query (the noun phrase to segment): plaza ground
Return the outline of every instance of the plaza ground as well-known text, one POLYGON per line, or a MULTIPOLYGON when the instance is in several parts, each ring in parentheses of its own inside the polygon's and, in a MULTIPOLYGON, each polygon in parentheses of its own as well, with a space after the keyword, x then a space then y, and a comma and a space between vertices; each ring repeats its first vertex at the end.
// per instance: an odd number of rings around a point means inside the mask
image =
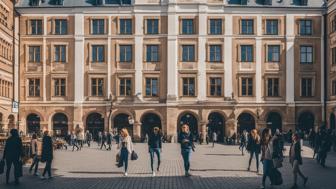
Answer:
MULTIPOLYGON (((23 189, 38 188, 45 189, 49 188, 56 189, 91 189, 95 188, 100 189, 110 188, 117 189, 222 189, 251 189, 258 188, 261 184, 261 174, 255 173, 255 161, 252 162, 251 172, 246 171, 248 163, 248 155, 242 156, 237 146, 217 145, 213 148, 209 145, 196 146, 196 151, 192 156, 191 168, 193 176, 188 178, 184 177, 183 165, 178 144, 164 144, 162 155, 162 165, 160 170, 155 177, 151 176, 148 151, 148 147, 144 144, 135 144, 135 148, 139 155, 138 161, 130 161, 128 174, 128 177, 123 177, 122 169, 115 167, 115 155, 116 153, 115 144, 112 151, 99 150, 95 143, 91 148, 85 147, 82 151, 60 150, 55 151, 55 159, 53 165, 54 178, 49 180, 43 180, 28 174, 27 169, 25 169, 24 175, 19 186, 13 184, 5 185, 5 179, 4 174, 0 176, 0 189, 14 188, 23 189)), ((312 158, 312 149, 304 147, 303 155, 304 161, 303 171, 309 178, 306 189, 333 189, 336 185, 336 152, 330 153, 327 162, 327 168, 323 168, 317 164, 312 158)), ((291 168, 286 157, 284 167, 279 170, 283 173, 284 184, 281 186, 274 186, 273 189, 288 189, 292 184, 292 180, 291 168)), ((299 179, 299 186, 302 186, 302 181, 299 179)), ((259 169, 262 170, 262 164, 259 169)), ((44 167, 43 163, 40 168, 44 167)))

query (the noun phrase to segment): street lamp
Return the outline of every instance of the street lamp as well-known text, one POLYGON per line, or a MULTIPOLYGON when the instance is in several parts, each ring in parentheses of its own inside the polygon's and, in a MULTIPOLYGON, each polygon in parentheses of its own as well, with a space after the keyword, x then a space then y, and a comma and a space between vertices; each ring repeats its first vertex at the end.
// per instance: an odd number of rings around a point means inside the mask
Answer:
POLYGON ((110 100, 110 109, 108 119, 108 124, 109 122, 108 128, 108 132, 110 132, 110 127, 112 120, 111 119, 113 107, 113 102, 112 95, 111 93, 108 100, 110 100))

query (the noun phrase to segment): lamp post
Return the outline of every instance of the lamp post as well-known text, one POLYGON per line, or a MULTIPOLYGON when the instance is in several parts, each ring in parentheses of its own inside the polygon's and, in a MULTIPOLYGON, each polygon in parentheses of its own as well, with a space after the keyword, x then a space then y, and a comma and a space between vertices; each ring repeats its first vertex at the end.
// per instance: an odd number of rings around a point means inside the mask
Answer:
POLYGON ((110 132, 110 127, 112 124, 111 115, 112 117, 113 103, 112 95, 111 93, 109 97, 110 103, 110 109, 108 119, 108 124, 109 122, 108 127, 108 132, 110 132))

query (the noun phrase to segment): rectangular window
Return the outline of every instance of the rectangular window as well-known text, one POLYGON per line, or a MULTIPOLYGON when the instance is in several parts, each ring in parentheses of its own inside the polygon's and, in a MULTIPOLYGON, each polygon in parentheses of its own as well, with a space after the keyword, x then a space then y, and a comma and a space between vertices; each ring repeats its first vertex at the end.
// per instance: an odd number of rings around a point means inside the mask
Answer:
POLYGON ((119 95, 122 96, 130 96, 131 94, 132 89, 131 84, 132 84, 131 82, 131 78, 121 78, 120 80, 119 91, 119 95))
POLYGON ((32 19, 34 20, 30 20, 31 31, 31 35, 42 35, 42 20, 36 19, 32 19))
POLYGON ((54 96, 66 96, 66 79, 64 78, 58 78, 54 79, 54 96))
POLYGON ((210 78, 210 96, 222 96, 222 78, 210 78))
POLYGON ((55 34, 58 35, 66 35, 67 33, 68 28, 67 24, 67 20, 65 19, 56 19, 55 22, 55 34))
POLYGON ((332 96, 336 96, 336 80, 333 80, 332 83, 332 96))
POLYGON ((301 81, 301 96, 304 97, 312 97, 313 95, 313 79, 311 78, 302 78, 301 81))
POLYGON ((159 45, 147 45, 146 48, 146 62, 158 62, 159 60, 159 45))
POLYGON ((241 45, 241 62, 253 62, 254 58, 253 53, 253 45, 241 45))
POLYGON ((66 45, 55 45, 55 62, 60 62, 65 63, 66 61, 66 45))
POLYGON ((194 20, 192 19, 182 19, 182 34, 188 35, 196 33, 194 31, 194 20))
POLYGON ((333 48, 332 49, 332 61, 331 61, 334 66, 336 63, 336 47, 335 47, 333 48))
POLYGON ((147 26, 146 25, 147 29, 146 34, 158 34, 159 32, 159 20, 157 19, 148 19, 146 20, 147 26))
POLYGON ((28 96, 33 97, 39 97, 40 95, 40 79, 39 79, 33 78, 35 79, 29 79, 28 82, 28 86, 29 84, 28 89, 29 87, 28 92, 29 90, 28 95, 28 96))
POLYGON ((300 26, 299 24, 300 31, 300 35, 312 35, 312 20, 300 20, 300 26))
POLYGON ((195 51, 194 47, 195 49, 194 45, 182 45, 182 61, 185 62, 194 62, 195 60, 195 51))
POLYGON ((210 19, 210 35, 221 35, 223 33, 222 30, 222 19, 210 19))
POLYGON ((101 63, 105 61, 105 49, 104 45, 92 45, 92 63, 101 63))
POLYGON ((210 62, 221 62, 222 60, 222 46, 220 45, 210 45, 210 52, 209 56, 210 58, 210 62))
POLYGON ((132 62, 132 45, 120 45, 120 62, 132 62))
POLYGON ((279 78, 269 78, 267 81, 267 96, 272 97, 278 97, 279 95, 279 78))
POLYGON ((247 78, 243 77, 245 78, 241 78, 241 96, 253 96, 253 78, 247 78))
POLYGON ((270 62, 280 62, 280 45, 268 45, 267 48, 268 46, 268 50, 267 61, 270 62))
POLYGON ((312 64, 313 62, 313 47, 311 46, 302 45, 301 47, 300 45, 300 63, 303 64, 312 64))
POLYGON ((146 96, 148 96, 157 97, 158 95, 158 79, 156 78, 146 78, 146 96))
POLYGON ((253 35, 254 33, 254 20, 252 19, 242 19, 241 22, 241 34, 246 35, 253 35))
POLYGON ((92 29, 91 34, 96 35, 106 34, 105 33, 105 20, 103 19, 92 19, 92 29))
POLYGON ((103 78, 92 78, 91 81, 91 96, 103 96, 104 80, 103 78))
POLYGON ((278 35, 278 20, 270 19, 268 20, 266 20, 266 34, 269 35, 278 35))
POLYGON ((182 83, 183 81, 183 96, 195 96, 195 78, 183 78, 182 81, 183 79, 182 83))
POLYGON ((29 62, 34 63, 40 63, 41 61, 41 55, 40 57, 41 53, 40 46, 29 46, 29 62))
POLYGON ((132 33, 132 19, 120 19, 120 34, 127 35, 133 34, 132 33))

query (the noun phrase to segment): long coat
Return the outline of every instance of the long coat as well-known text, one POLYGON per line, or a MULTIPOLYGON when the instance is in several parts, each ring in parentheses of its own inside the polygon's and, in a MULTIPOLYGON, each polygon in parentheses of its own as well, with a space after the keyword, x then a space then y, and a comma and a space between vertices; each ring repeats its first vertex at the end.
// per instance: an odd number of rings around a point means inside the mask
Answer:
POLYGON ((53 158, 53 145, 52 140, 50 136, 44 136, 42 142, 42 153, 41 160, 44 161, 51 161, 53 158))
POLYGON ((6 141, 5 147, 3 155, 3 158, 7 160, 19 160, 20 156, 23 156, 23 147, 22 143, 21 138, 17 137, 9 137, 6 141))

